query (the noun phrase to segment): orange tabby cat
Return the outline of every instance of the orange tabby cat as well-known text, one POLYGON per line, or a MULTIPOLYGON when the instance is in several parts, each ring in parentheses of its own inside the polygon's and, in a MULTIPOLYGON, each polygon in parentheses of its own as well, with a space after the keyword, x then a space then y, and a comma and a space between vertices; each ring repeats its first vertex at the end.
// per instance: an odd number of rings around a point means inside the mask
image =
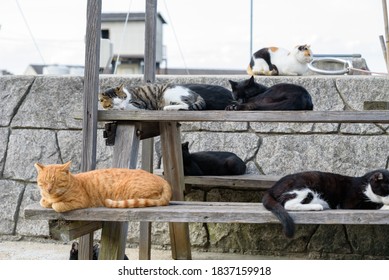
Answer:
POLYGON ((104 206, 114 208, 129 208, 168 205, 172 195, 171 188, 168 182, 160 177, 143 170, 137 169, 132 169, 116 168, 95 170, 76 174, 72 174, 69 170, 71 162, 63 164, 43 165, 39 163, 34 164, 38 172, 37 181, 42 197, 40 201, 41 206, 47 208, 52 208, 58 212, 63 212, 75 209, 104 206))

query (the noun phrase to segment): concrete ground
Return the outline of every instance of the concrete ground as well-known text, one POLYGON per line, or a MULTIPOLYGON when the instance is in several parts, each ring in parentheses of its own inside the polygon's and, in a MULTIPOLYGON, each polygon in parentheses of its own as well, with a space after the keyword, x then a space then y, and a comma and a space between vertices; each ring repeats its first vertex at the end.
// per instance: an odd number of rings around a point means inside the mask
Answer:
MULTIPOLYGON (((72 243, 64 244, 48 241, 40 241, 34 240, 30 241, 22 240, 0 240, 0 260, 68 260, 72 243)), ((192 259, 197 260, 208 260, 212 259, 217 260, 236 260, 265 259, 275 259, 273 257, 253 255, 231 254, 225 253, 203 252, 192 251, 192 259)), ((151 255, 151 259, 156 260, 167 260, 172 259, 170 250, 157 250, 153 249, 151 255)), ((138 249, 126 248, 126 254, 130 260, 138 260, 138 249)))

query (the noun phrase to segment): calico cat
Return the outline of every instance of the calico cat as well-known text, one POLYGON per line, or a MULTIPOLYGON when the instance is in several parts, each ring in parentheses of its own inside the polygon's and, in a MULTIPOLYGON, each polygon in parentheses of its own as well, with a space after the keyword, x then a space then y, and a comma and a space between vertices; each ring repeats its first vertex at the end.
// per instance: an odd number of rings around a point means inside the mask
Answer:
POLYGON ((254 53, 251 58, 250 63, 247 69, 247 73, 250 75, 266 75, 270 76, 279 75, 303 75, 308 69, 308 65, 313 59, 313 54, 311 50, 309 45, 298 45, 290 52, 285 49, 275 47, 263 48, 254 53))
POLYGON ((222 110, 233 101, 231 91, 221 86, 202 84, 184 84, 180 85, 166 84, 147 84, 149 85, 133 87, 127 89, 122 85, 118 87, 111 88, 99 94, 99 99, 101 106, 105 109, 136 110, 146 109, 151 110, 222 110))
POLYGON ((158 176, 143 170, 135 169, 116 168, 95 170, 76 174, 72 174, 69 170, 71 162, 62 164, 43 165, 39 163, 34 164, 38 172, 37 182, 41 195, 40 203, 42 207, 51 208, 58 212, 63 212, 75 209, 103 206, 113 208, 129 208, 168 205, 172 194, 171 188, 168 182, 158 176))
POLYGON ((295 229, 293 220, 290 216, 287 211, 320 211, 326 209, 389 209, 382 204, 389 204, 389 170, 375 170, 365 174, 361 177, 353 177, 332 173, 316 171, 310 171, 292 174, 282 178, 273 185, 265 194, 262 201, 265 208, 273 213, 281 222, 285 236, 290 238, 294 236, 295 229))
POLYGON ((242 159, 241 159, 235 154, 230 152, 218 151, 206 151, 191 153, 189 151, 189 142, 184 142, 186 143, 182 143, 182 150, 184 173, 185 176, 202 176, 213 175, 217 176, 228 175, 240 175, 246 173, 246 166, 242 159))
POLYGON ((226 107, 226 110, 275 110, 273 111, 282 110, 313 110, 313 106, 312 99, 308 91, 304 87, 288 83, 282 83, 267 87, 261 84, 255 82, 253 75, 252 78, 238 82, 229 80, 232 90, 232 94, 236 102, 226 107))

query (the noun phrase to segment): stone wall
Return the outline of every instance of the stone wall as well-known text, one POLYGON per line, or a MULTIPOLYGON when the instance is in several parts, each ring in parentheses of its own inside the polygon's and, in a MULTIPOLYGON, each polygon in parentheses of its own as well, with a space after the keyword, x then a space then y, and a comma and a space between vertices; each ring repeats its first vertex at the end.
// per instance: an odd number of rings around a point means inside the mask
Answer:
MULTIPOLYGON (((73 161, 72 172, 80 171, 82 132, 82 123, 73 117, 82 110, 83 77, 29 76, 2 76, 0 80, 0 97, 3 103, 0 113, 0 202, 4 209, 0 214, 0 234, 2 238, 50 238, 48 221, 29 221, 24 219, 23 210, 26 205, 39 201, 40 197, 36 184, 36 172, 32 164, 38 161, 45 164, 66 162, 73 161)), ((389 141, 387 124, 269 124, 257 122, 225 123, 182 123, 182 141, 189 141, 191 151, 206 150, 223 150, 235 152, 247 163, 249 173, 276 175, 283 175, 294 172, 313 169, 359 176, 372 169, 385 168, 388 160, 388 148, 389 141)), ((280 225, 222 224, 190 224, 193 249, 202 250, 310 258, 389 258, 389 245, 386 241, 389 231, 388 226, 368 226, 314 225, 298 226, 296 236, 292 241, 283 237, 280 225)), ((389 98, 389 82, 385 77, 363 76, 306 76, 302 77, 260 77, 256 79, 267 85, 283 82, 289 82, 302 85, 311 93, 315 110, 363 110, 363 101, 383 101, 389 98)), ((195 190, 185 196, 189 200, 260 202, 262 194, 258 192, 213 189, 209 191, 195 190)), ((191 82, 216 84, 229 87, 228 79, 241 80, 247 76, 159 76, 158 82, 186 83, 191 82)), ((101 125, 98 133, 97 168, 111 167, 112 147, 106 147, 101 125)), ((128 85, 141 83, 143 78, 139 76, 102 76, 100 80, 101 89, 122 84, 128 85)), ((152 239, 153 245, 162 248, 170 248, 167 225, 163 223, 154 223, 152 239)), ((138 223, 130 223, 127 246, 138 246, 138 223)), ((160 168, 160 152, 158 136, 155 140, 155 168, 160 168)), ((97 231, 96 239, 100 238, 97 231)))

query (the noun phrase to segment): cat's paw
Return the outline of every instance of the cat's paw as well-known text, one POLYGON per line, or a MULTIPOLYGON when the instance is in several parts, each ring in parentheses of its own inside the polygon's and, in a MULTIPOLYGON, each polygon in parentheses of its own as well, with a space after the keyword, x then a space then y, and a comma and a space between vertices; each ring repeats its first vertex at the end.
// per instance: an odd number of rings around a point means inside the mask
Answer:
POLYGON ((176 111, 183 110, 187 111, 189 109, 187 105, 168 105, 162 108, 164 109, 162 110, 167 111, 176 111))
POLYGON ((41 198, 40 203, 41 206, 45 208, 51 208, 52 206, 52 204, 48 202, 48 201, 43 198, 41 198))
POLYGON ((273 65, 274 68, 270 71, 269 70, 269 75, 272 76, 278 76, 279 74, 278 69, 273 65))
POLYGON ((310 204, 311 208, 309 209, 312 211, 323 211, 324 209, 323 205, 319 204, 310 204))
POLYGON ((389 205, 384 205, 379 209, 382 210, 389 210, 389 205))
POLYGON ((50 206, 57 212, 64 212, 69 211, 77 208, 73 207, 70 205, 66 203, 62 202, 56 202, 58 203, 54 203, 50 206))
POLYGON ((234 111, 238 110, 238 104, 231 104, 227 106, 226 106, 225 110, 230 111, 234 111))

